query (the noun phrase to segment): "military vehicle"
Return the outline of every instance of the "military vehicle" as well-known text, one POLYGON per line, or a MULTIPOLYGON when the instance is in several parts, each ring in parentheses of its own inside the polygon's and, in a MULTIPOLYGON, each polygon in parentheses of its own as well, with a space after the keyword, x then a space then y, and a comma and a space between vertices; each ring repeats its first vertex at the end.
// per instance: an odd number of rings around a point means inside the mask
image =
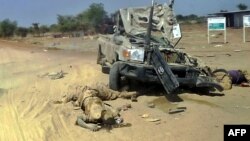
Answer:
POLYGON ((119 90, 121 87, 121 78, 123 77, 134 80, 145 82, 161 83, 168 94, 170 94, 179 87, 182 86, 190 88, 201 88, 216 89, 223 92, 223 87, 212 76, 212 72, 207 71, 204 67, 202 67, 198 60, 175 48, 180 38, 174 43, 173 40, 174 36, 180 37, 181 36, 172 34, 181 34, 177 32, 173 32, 179 27, 173 11, 173 7, 174 1, 172 0, 168 3, 164 4, 156 4, 153 0, 152 6, 120 9, 116 16, 116 24, 114 27, 114 34, 110 35, 106 35, 99 38, 99 42, 97 63, 101 65, 103 73, 109 73, 109 85, 112 90, 119 90))

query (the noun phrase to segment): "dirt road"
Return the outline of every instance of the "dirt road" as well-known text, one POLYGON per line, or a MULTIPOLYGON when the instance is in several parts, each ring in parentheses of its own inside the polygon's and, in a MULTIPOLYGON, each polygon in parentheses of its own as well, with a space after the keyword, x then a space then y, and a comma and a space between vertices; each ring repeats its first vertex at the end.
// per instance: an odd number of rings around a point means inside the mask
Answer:
MULTIPOLYGON (((179 95, 183 102, 171 103, 166 100, 164 96, 140 96, 137 103, 133 103, 128 100, 119 100, 107 102, 115 107, 128 103, 132 103, 132 109, 122 112, 122 116, 126 122, 131 123, 131 127, 116 128, 110 131, 103 129, 98 132, 92 132, 74 125, 76 117, 81 111, 77 110, 73 110, 71 103, 65 104, 53 104, 53 100, 59 100, 64 94, 69 84, 80 83, 87 85, 97 82, 108 83, 108 76, 101 73, 100 67, 96 63, 96 56, 94 51, 85 51, 81 52, 66 50, 50 50, 43 48, 34 46, 20 42, 0 41, 0 141, 30 141, 47 140, 51 141, 58 140, 62 141, 75 140, 97 141, 101 140, 106 141, 153 141, 169 140, 176 141, 190 140, 195 141, 219 141, 223 140, 223 124, 250 124, 250 88, 233 87, 232 90, 213 95, 201 95, 188 93, 184 93, 179 95), (63 70, 66 74, 64 78, 56 80, 52 80, 46 77, 40 78, 39 76, 48 72, 57 72, 63 70), (187 107, 186 112, 170 115, 166 113, 170 107, 182 106, 187 107), (148 114, 153 118, 158 118, 162 121, 155 123, 146 121, 145 119, 141 118, 141 114, 148 114), (152 103, 156 104, 156 108, 148 108, 146 103, 152 103)), ((187 30, 186 37, 180 45, 186 45, 186 51, 198 56, 210 65, 214 67, 232 69, 237 68, 250 70, 249 55, 249 43, 243 44, 244 48, 240 48, 241 51, 234 52, 239 49, 230 43, 221 47, 213 47, 216 45, 211 45, 199 48, 197 45, 206 44, 206 37, 202 36, 196 46, 189 44, 188 40, 192 40, 194 33, 187 30)))

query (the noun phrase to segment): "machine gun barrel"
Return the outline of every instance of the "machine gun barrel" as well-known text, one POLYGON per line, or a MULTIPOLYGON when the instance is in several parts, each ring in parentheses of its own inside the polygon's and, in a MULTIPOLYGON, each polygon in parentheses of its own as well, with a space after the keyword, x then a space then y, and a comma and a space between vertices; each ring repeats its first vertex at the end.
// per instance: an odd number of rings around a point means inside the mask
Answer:
POLYGON ((150 45, 150 41, 152 28, 152 23, 153 19, 151 18, 153 18, 154 4, 154 0, 152 0, 152 6, 150 10, 149 20, 148 25, 147 32, 146 41, 146 45, 149 46, 150 45))
POLYGON ((156 1, 152 0, 152 6, 150 10, 149 20, 148 23, 147 34, 145 39, 146 47, 147 61, 148 64, 150 64, 150 57, 151 59, 150 55, 151 57, 150 48, 151 36, 152 26, 153 18, 154 6, 155 2, 156 1))

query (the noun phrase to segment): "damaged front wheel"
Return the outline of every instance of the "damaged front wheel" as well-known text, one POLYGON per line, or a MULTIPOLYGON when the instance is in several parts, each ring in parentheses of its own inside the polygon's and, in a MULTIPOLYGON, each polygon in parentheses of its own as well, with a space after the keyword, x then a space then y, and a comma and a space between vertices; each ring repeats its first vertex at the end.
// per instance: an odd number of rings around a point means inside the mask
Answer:
POLYGON ((119 64, 120 64, 119 62, 115 62, 112 66, 112 67, 109 74, 109 85, 110 89, 117 91, 120 89, 121 77, 119 70, 119 64))

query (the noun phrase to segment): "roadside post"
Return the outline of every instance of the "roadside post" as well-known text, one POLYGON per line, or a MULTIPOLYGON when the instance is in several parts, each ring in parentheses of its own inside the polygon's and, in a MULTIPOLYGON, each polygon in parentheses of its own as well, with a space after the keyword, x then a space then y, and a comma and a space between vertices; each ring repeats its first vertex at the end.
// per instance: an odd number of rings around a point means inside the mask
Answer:
POLYGON ((211 17, 213 18, 208 18, 207 22, 208 24, 208 44, 210 44, 210 32, 213 31, 224 31, 224 43, 228 42, 227 41, 226 34, 226 18, 224 17, 211 17))
POLYGON ((243 41, 245 44, 246 40, 246 28, 250 27, 250 15, 247 15, 243 16, 243 41))

